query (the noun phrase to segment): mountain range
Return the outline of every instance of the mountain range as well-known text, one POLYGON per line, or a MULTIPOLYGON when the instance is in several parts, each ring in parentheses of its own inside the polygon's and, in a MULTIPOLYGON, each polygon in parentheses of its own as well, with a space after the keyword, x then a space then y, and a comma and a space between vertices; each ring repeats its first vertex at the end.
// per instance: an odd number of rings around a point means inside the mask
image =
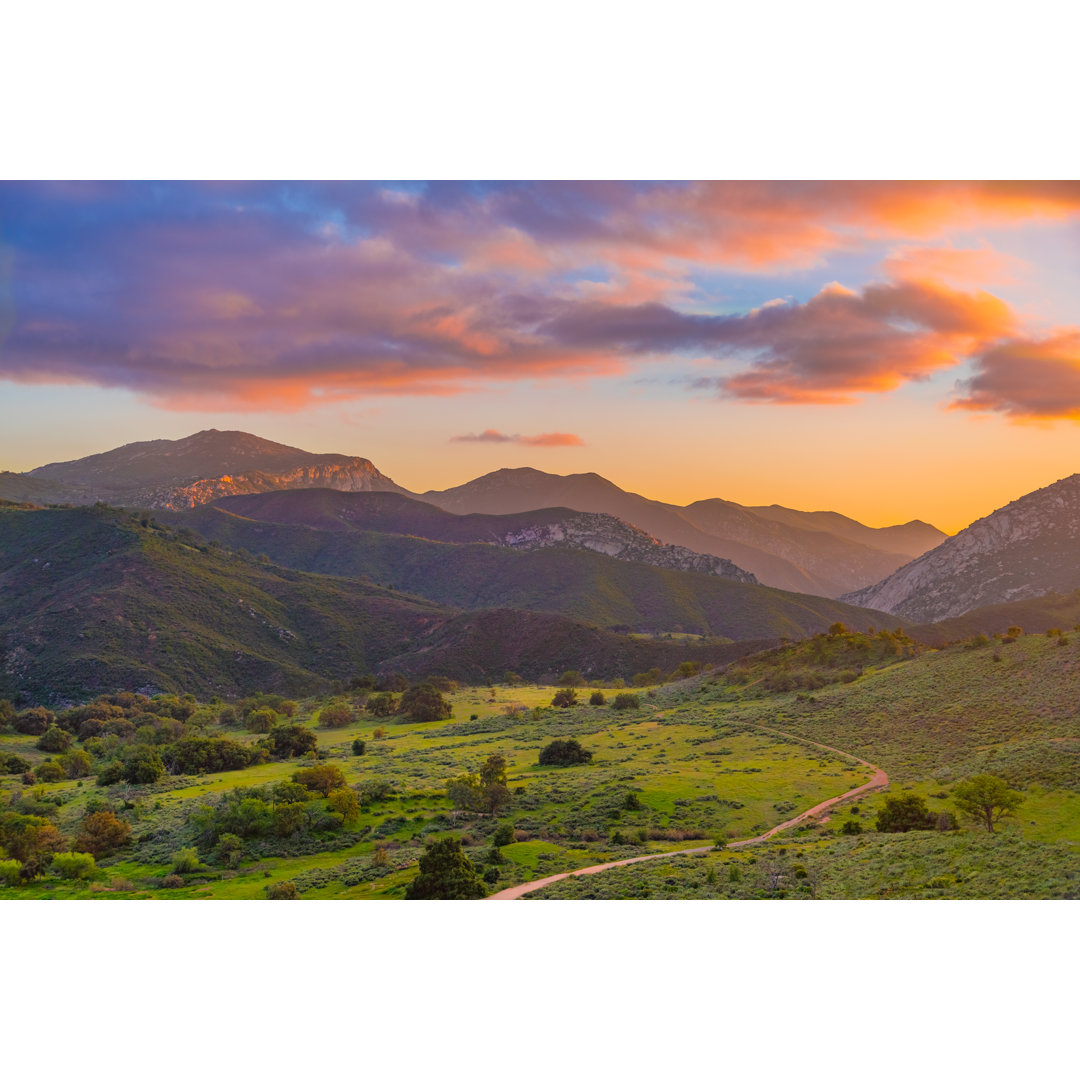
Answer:
POLYGON ((451 489, 414 494, 394 483, 365 458, 311 453, 241 432, 209 430, 178 440, 155 440, 132 444, 75 461, 45 465, 22 474, 0 473, 0 497, 14 501, 84 504, 102 501, 116 505, 174 510, 188 509, 227 496, 300 488, 322 487, 345 491, 384 491, 409 496, 457 514, 519 515, 554 508, 609 515, 649 535, 646 540, 725 560, 765 585, 832 598, 875 583, 942 540, 946 534, 920 521, 876 530, 833 512, 803 512, 777 506, 750 508, 722 499, 703 500, 682 508, 625 491, 594 473, 559 476, 532 469, 502 469, 451 489))
POLYGON ((1080 586, 1080 474, 1076 474, 1028 494, 978 520, 876 584, 845 596, 849 602, 879 609, 918 622, 933 622, 959 616, 974 609, 1040 597, 1050 593, 1068 593, 1080 586))

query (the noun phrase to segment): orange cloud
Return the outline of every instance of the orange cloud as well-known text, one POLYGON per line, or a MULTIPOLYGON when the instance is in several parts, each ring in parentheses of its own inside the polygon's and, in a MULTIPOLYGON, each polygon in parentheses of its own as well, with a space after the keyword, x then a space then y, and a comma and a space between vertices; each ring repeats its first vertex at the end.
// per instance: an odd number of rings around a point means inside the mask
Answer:
POLYGON ((882 271, 888 278, 946 281, 954 285, 970 285, 1007 284, 1015 281, 1017 274, 1028 264, 1020 258, 997 251, 988 246, 976 249, 960 249, 949 246, 903 246, 891 253, 882 263, 882 271))
POLYGON ((515 444, 539 447, 585 446, 584 440, 576 434, 559 432, 547 433, 530 436, 514 434, 506 434, 493 429, 488 429, 478 434, 469 434, 453 436, 450 442, 515 444))
POLYGON ((960 397, 950 404, 950 408, 972 411, 1000 413, 1016 421, 1080 420, 1080 327, 1067 327, 1043 338, 1013 339, 994 346, 978 357, 975 375, 959 384, 960 397))

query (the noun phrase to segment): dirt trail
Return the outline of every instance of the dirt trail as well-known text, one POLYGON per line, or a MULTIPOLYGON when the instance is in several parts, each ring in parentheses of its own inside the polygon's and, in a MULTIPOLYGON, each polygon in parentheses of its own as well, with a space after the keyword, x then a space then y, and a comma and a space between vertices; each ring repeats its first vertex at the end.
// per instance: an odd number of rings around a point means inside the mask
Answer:
MULTIPOLYGON (((838 749, 793 735, 755 726, 759 730, 782 734, 805 744, 835 753, 875 771, 871 780, 856 788, 824 801, 793 818, 779 824, 759 836, 729 843, 727 849, 741 848, 766 841, 780 832, 822 815, 838 804, 887 786, 890 779, 881 768, 838 749)), ((708 846, 660 852, 594 865, 513 886, 490 895, 488 900, 514 900, 565 878, 593 874, 613 868, 656 859, 709 852, 715 848, 708 846)))

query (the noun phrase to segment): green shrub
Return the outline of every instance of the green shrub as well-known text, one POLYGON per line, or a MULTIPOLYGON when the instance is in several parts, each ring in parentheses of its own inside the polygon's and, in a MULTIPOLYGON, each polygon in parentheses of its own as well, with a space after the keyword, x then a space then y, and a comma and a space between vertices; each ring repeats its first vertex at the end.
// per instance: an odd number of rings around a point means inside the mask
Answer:
POLYGON ((319 725, 326 728, 337 729, 347 726, 356 719, 354 712, 347 702, 338 701, 330 703, 319 712, 318 719, 319 725))
POLYGON ((175 874, 181 875, 194 873, 201 869, 201 863, 196 849, 191 847, 184 847, 177 851, 172 857, 172 869, 175 874))
POLYGON ((61 766, 53 761, 45 761, 37 766, 34 772, 36 778, 39 782, 46 783, 58 782, 66 779, 66 774, 61 766))
POLYGON ((272 900, 296 900, 300 898, 295 884, 291 881, 283 881, 268 884, 265 889, 267 899, 272 900))
POLYGON ((574 689, 567 687, 557 691, 553 697, 551 704, 556 707, 563 708, 567 708, 575 706, 578 702, 578 696, 574 689))
POLYGON ((22 863, 15 859, 0 859, 0 886, 13 887, 18 885, 20 881, 22 867, 22 863))
POLYGON ((358 738, 353 741, 351 748, 353 756, 363 756, 366 751, 366 742, 362 739, 358 738))
POLYGON ((54 724, 46 729, 38 739, 36 745, 38 749, 50 753, 61 753, 69 749, 73 740, 71 733, 54 724))
POLYGON ((593 755, 591 751, 584 749, 578 741, 574 739, 567 740, 554 740, 540 752, 538 763, 542 766, 567 766, 589 762, 593 755))
POLYGON ((300 769, 293 773, 292 778, 293 782, 325 795, 336 789, 347 786, 347 780, 341 769, 337 765, 326 763, 300 769))
POLYGON ((589 702, 590 706, 605 706, 606 700, 604 693, 600 690, 596 690, 590 695, 589 702))
POLYGON ((613 708, 618 711, 634 709, 639 709, 640 703, 638 695, 633 693, 618 693, 613 700, 613 708))
POLYGON ((84 880, 94 875, 97 870, 96 863, 93 855, 83 852, 71 852, 67 853, 59 853, 54 856, 51 865, 51 870, 57 873, 62 878, 74 880, 84 880))

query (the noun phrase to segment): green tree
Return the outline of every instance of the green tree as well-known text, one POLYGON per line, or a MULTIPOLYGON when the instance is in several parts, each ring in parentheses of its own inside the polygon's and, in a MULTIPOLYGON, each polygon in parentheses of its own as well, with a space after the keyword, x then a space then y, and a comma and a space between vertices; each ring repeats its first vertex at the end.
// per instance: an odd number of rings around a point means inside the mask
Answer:
POLYGON ((924 798, 913 793, 886 796, 884 805, 876 817, 876 829, 880 832, 905 832, 915 830, 928 830, 937 828, 937 815, 929 810, 924 798))
POLYGON ((147 784, 154 783, 164 775, 165 767, 156 749, 147 745, 135 745, 128 748, 123 755, 123 778, 133 784, 147 784))
POLYGON ((36 745, 38 749, 50 753, 61 753, 69 749, 73 740, 71 733, 54 724, 38 737, 36 745))
POLYGON ((564 672, 557 681, 557 685, 564 687, 582 687, 586 685, 586 680, 579 670, 572 669, 564 672))
POLYGON ((355 720, 354 712, 347 702, 337 701, 329 704, 320 711, 318 719, 320 726, 335 729, 344 727, 351 723, 355 720))
POLYGON ((373 715, 379 717, 385 717, 393 715, 397 710, 397 701, 391 693, 387 692, 372 694, 367 700, 365 708, 373 715))
POLYGON ((398 713, 407 717, 414 722, 433 722, 448 719, 452 711, 450 703, 444 699, 439 691, 428 682, 410 688, 403 693, 398 706, 398 713))
POLYGON ((1010 788, 1003 779, 989 774, 981 774, 966 780, 959 781, 952 790, 952 798, 961 813, 986 826, 989 833, 993 833, 995 824, 1003 818, 1014 813, 1023 801, 1023 794, 1010 788))
POLYGON ((578 741, 574 739, 567 740, 554 740, 540 752, 538 763, 542 766, 567 766, 589 762, 593 756, 591 751, 584 749, 578 741))
POLYGON ((92 854, 81 852, 71 852, 67 853, 59 853, 54 856, 50 869, 61 877, 67 879, 86 879, 93 876, 97 870, 95 859, 92 854))
POLYGON ((471 812, 479 812, 481 804, 482 785, 478 774, 464 774, 446 783, 446 795, 456 809, 471 812))
POLYGON ((640 703, 639 698, 637 694, 626 692, 616 694, 612 704, 613 709, 619 711, 640 708, 640 703))
POLYGON ((474 866, 465 855, 458 837, 448 837, 430 843, 419 861, 420 874, 409 884, 405 894, 406 900, 445 900, 478 899, 486 896, 486 890, 474 866))
POLYGON ((361 805, 356 792, 346 786, 331 791, 328 800, 331 810, 341 814, 345 824, 350 825, 355 823, 359 818, 361 810, 361 805))
POLYGON ((61 781, 66 778, 66 774, 61 766, 56 762, 48 760, 38 765, 34 771, 34 774, 37 780, 42 783, 52 783, 61 781))
POLYGON ((335 789, 347 786, 347 780, 341 769, 337 765, 326 763, 300 769, 293 773, 292 778, 293 782, 302 785, 308 789, 318 791, 325 796, 335 789))

